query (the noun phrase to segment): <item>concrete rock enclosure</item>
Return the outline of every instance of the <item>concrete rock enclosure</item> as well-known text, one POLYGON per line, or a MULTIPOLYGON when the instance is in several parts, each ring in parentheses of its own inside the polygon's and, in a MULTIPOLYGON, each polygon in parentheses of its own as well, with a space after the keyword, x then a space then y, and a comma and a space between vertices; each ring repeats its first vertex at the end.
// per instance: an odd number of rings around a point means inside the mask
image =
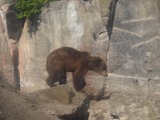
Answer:
POLYGON ((159 18, 159 10, 158 1, 154 0, 150 1, 137 0, 127 1, 123 0, 119 0, 116 7, 114 25, 110 42, 110 47, 109 51, 108 60, 109 72, 116 74, 109 76, 109 80, 110 80, 108 85, 110 90, 127 93, 137 94, 149 94, 153 95, 159 94, 159 90, 160 72, 160 42, 159 25, 160 27, 159 18))
POLYGON ((104 120, 159 120, 160 118, 159 95, 160 87, 160 34, 159 30, 160 26, 160 0, 64 0, 53 2, 44 7, 41 13, 31 19, 29 25, 27 20, 19 20, 15 17, 16 13, 12 7, 13 3, 12 0, 0 0, 0 66, 4 68, 2 72, 0 68, 0 77, 2 80, 2 76, 7 77, 8 82, 12 85, 16 84, 16 87, 21 89, 21 91, 33 96, 34 100, 38 96, 38 103, 46 101, 46 103, 40 104, 40 111, 45 115, 51 115, 60 116, 65 120, 69 119, 70 120, 79 118, 79 116, 84 117, 89 120, 95 120, 99 119, 104 120), (66 46, 75 48, 79 50, 84 50, 89 52, 93 55, 101 55, 102 58, 107 59, 107 61, 109 76, 105 78, 93 72, 89 71, 86 77, 86 82, 87 86, 86 93, 84 94, 74 92, 70 85, 73 85, 71 75, 68 75, 68 81, 67 85, 60 86, 47 89, 48 87, 45 82, 47 75, 45 67, 46 59, 47 55, 53 50, 62 46, 66 46), (63 102, 68 104, 64 110, 61 104, 51 105, 54 100, 63 102), (88 96, 90 96, 99 100, 88 100, 88 96), (72 102, 78 106, 73 106, 72 102))
MULTIPOLYGON (((13 19, 14 15, 8 17, 8 18, 5 24, 5 14, 9 12, 14 13, 11 11, 7 11, 7 7, 3 8, 7 4, 13 4, 9 1, 1 2, 1 18, 2 24, 1 31, 1 48, 4 62, 14 67, 14 62, 18 60, 18 72, 14 73, 19 75, 21 91, 30 92, 49 87, 44 83, 47 76, 45 68, 46 57, 51 51, 62 46, 67 46, 82 50, 88 51, 93 55, 100 55, 105 59, 107 58, 108 69, 109 75, 106 82, 106 92, 112 93, 119 92, 133 94, 150 94, 155 95, 159 93, 160 65, 159 28, 160 19, 159 15, 160 11, 159 4, 160 4, 158 0, 147 1, 139 0, 126 1, 124 0, 68 0, 62 0, 55 2, 51 2, 48 6, 44 7, 40 15, 33 18, 32 17, 29 28, 27 21, 23 25, 17 25, 18 28, 23 30, 14 34, 18 36, 21 32, 21 36, 17 41, 17 37, 9 38, 13 31, 7 25, 9 25, 9 19, 13 19), (12 61, 11 58, 13 51, 18 49, 18 57, 12 61), (11 54, 8 52, 10 47, 11 54)), ((86 80, 92 89, 99 90, 103 87, 105 79, 93 73, 87 75, 89 76, 86 80)))
POLYGON ((94 55, 96 55, 98 51, 106 56, 107 52, 102 50, 100 46, 104 45, 102 48, 108 49, 109 41, 106 29, 103 24, 100 12, 99 3, 98 1, 92 1, 92 3, 74 0, 70 0, 72 1, 68 1, 54 2, 50 3, 49 6, 44 8, 38 19, 37 17, 33 18, 31 22, 31 26, 28 28, 27 24, 24 25, 24 27, 21 38, 19 42, 19 69, 20 73, 21 89, 25 91, 34 91, 40 89, 46 88, 45 80, 47 76, 45 68, 46 57, 51 51, 55 49, 63 46, 67 46, 75 48, 79 50, 83 50, 91 52, 94 55))

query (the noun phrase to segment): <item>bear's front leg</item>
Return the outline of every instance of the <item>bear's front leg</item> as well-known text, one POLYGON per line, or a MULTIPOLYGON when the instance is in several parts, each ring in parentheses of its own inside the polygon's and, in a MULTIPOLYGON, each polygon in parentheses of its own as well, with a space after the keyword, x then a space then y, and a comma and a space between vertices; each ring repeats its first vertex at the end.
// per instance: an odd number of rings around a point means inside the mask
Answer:
POLYGON ((58 80, 60 85, 65 84, 66 84, 66 71, 64 70, 60 70, 59 73, 59 80, 58 80))
POLYGON ((86 69, 81 68, 83 69, 77 69, 73 74, 73 84, 76 90, 78 91, 82 90, 85 86, 86 85, 85 78, 84 80, 86 73, 89 71, 86 69))

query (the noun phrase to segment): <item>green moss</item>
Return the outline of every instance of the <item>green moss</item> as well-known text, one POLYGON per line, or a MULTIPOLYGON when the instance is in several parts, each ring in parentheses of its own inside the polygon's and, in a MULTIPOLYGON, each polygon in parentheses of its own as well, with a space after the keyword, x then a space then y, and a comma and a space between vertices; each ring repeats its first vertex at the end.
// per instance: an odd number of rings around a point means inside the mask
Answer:
POLYGON ((56 0, 16 0, 15 5, 15 6, 17 10, 17 17, 20 18, 29 18, 40 12, 41 12, 43 6, 48 3, 52 1, 58 1, 56 0))

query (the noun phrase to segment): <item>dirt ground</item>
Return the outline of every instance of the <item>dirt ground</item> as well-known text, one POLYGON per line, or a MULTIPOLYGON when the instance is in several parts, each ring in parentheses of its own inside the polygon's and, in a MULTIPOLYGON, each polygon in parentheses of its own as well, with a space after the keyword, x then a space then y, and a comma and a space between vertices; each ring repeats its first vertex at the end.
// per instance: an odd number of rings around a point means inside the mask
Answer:
POLYGON ((46 112, 42 111, 43 110, 39 108, 40 104, 33 98, 35 97, 29 96, 26 94, 18 92, 16 92, 14 88, 7 83, 1 76, 0 78, 0 120, 60 120, 57 116, 45 113, 46 112))

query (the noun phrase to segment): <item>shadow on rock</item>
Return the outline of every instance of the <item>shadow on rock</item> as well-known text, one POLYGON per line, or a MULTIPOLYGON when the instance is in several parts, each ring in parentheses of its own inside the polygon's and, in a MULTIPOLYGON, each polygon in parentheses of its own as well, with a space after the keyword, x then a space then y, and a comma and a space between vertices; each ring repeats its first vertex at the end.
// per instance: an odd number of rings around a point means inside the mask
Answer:
POLYGON ((38 103, 41 110, 43 114, 55 115, 59 117, 60 119, 67 120, 88 120, 89 112, 88 114, 89 100, 87 96, 86 96, 82 93, 78 93, 74 92, 72 88, 70 86, 66 85, 61 85, 55 87, 42 90, 35 92, 31 94, 35 99, 36 103, 38 103))

